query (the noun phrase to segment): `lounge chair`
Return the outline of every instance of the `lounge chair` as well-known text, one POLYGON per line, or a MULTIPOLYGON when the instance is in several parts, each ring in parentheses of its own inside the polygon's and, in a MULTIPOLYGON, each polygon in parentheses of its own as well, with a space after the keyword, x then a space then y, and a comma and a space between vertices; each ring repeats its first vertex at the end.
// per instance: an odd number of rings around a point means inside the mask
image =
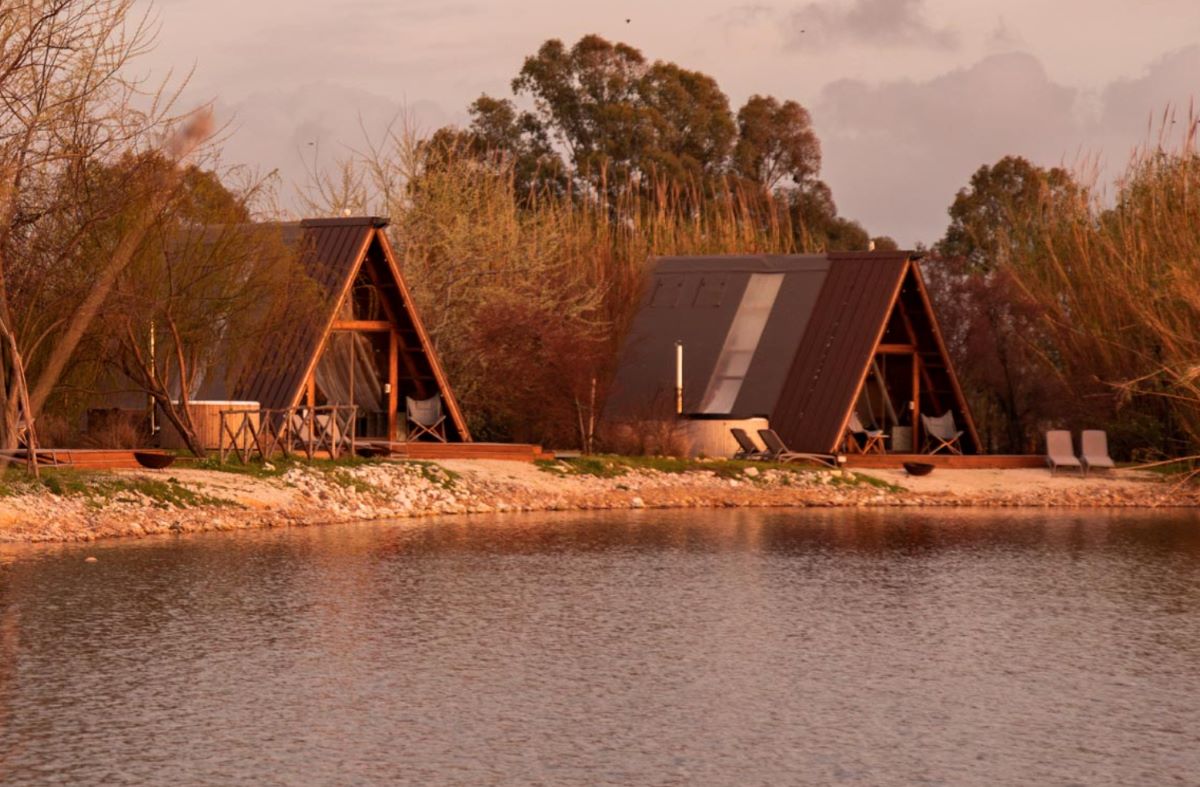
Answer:
POLYGON ((443 413, 440 394, 430 398, 421 400, 415 400, 410 397, 406 397, 406 414, 409 427, 408 436, 408 441, 415 441, 423 435, 427 435, 440 442, 447 442, 445 427, 445 417, 443 413))
POLYGON ((1052 430, 1047 432, 1045 436, 1046 448, 1046 461, 1053 475, 1057 469, 1064 467, 1077 468, 1083 473, 1083 466, 1079 459, 1075 456, 1070 432, 1063 430, 1052 430))
POLYGON ((1085 476, 1094 468, 1102 468, 1113 469, 1115 465, 1108 452, 1106 431, 1101 430, 1084 430, 1081 434, 1081 447, 1080 456, 1083 472, 1085 476))
POLYGON ((941 416, 933 417, 922 414, 921 419, 925 435, 926 453, 935 454, 942 450, 946 450, 954 454, 962 454, 960 439, 965 431, 957 429, 952 410, 948 411, 941 416))
POLYGON ((783 462, 802 461, 809 461, 835 468, 839 466, 838 456, 828 454, 822 454, 795 452, 788 449, 780 437, 772 429, 759 429, 758 433, 766 448, 764 458, 769 461, 783 462))
POLYGON ((873 451, 880 453, 886 453, 884 442, 887 436, 882 429, 869 429, 864 426, 857 412, 852 412, 847 427, 848 435, 847 444, 863 454, 871 453, 873 451))
POLYGON ((762 460, 765 456, 765 452, 761 450, 745 430, 741 428, 731 428, 730 432, 739 445, 739 450, 731 457, 736 460, 762 460))

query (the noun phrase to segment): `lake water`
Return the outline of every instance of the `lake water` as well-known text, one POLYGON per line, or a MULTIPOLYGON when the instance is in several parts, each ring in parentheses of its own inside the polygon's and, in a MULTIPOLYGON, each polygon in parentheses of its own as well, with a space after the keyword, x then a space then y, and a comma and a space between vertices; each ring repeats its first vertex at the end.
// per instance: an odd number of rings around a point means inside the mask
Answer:
POLYGON ((715 784, 1167 785, 1200 783, 1200 516, 1185 514, 774 511, 644 512, 617 514, 468 518, 0 551, 0 782, 16 784, 715 784))

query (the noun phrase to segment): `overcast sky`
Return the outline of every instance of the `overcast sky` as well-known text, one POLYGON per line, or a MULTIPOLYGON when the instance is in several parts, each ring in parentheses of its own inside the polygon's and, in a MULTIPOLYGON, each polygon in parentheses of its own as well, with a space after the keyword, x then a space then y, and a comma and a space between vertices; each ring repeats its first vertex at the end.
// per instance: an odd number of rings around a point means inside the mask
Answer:
POLYGON ((811 110, 824 150, 823 178, 829 183, 842 214, 859 220, 874 234, 889 234, 905 245, 936 240, 945 229, 947 206, 975 168, 1012 152, 1046 165, 1075 163, 1100 154, 1110 174, 1146 136, 1148 119, 1169 104, 1179 105, 1182 128, 1192 97, 1200 97, 1200 0, 827 0, 732 3, 715 0, 630 0, 586 2, 559 0, 156 0, 160 43, 146 64, 151 72, 196 70, 185 95, 189 103, 215 99, 220 117, 234 121, 225 161, 279 170, 288 183, 301 181, 314 149, 327 161, 343 146, 360 144, 359 120, 377 132, 405 106, 425 128, 466 121, 465 106, 482 92, 504 95, 523 58, 552 36, 571 43, 589 32, 631 43, 652 59, 664 59, 714 75, 736 108, 753 92, 798 100, 811 110))

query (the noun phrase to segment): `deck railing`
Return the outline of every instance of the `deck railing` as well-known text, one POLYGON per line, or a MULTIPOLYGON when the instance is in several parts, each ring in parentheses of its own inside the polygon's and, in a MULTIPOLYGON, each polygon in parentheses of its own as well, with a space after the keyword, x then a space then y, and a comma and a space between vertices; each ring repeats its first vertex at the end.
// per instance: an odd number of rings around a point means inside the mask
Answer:
POLYGON ((310 408, 302 407, 275 409, 237 409, 220 411, 220 430, 219 453, 222 464, 230 454, 246 464, 255 454, 266 461, 279 453, 288 458, 303 454, 310 462, 319 452, 326 452, 330 458, 337 459, 345 455, 353 456, 356 448, 357 405, 330 405, 310 408))

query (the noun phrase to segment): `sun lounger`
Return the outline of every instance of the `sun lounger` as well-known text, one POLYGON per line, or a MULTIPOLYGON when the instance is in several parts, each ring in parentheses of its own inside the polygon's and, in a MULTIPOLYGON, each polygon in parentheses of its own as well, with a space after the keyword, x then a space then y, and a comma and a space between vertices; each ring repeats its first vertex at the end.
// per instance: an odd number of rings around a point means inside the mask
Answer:
POLYGON ((782 462, 803 461, 809 461, 836 468, 839 464, 836 456, 829 454, 820 454, 796 452, 789 450, 779 436, 772 429, 759 429, 758 434, 766 447, 765 458, 770 461, 782 462))
POLYGON ((1115 465, 1108 452, 1106 431, 1101 430, 1084 430, 1081 434, 1081 445, 1080 458, 1084 474, 1085 475, 1095 468, 1104 468, 1113 469, 1115 465))
POLYGON ((1046 448, 1046 461, 1053 475, 1057 469, 1064 467, 1077 468, 1083 473, 1083 466, 1079 459, 1075 456, 1070 432, 1063 430, 1052 430, 1047 432, 1045 436, 1046 448))
POLYGON ((730 430, 732 435, 739 445, 739 450, 734 454, 732 458, 738 460, 762 460, 765 456, 765 452, 761 450, 745 430, 741 428, 731 428, 730 430))

